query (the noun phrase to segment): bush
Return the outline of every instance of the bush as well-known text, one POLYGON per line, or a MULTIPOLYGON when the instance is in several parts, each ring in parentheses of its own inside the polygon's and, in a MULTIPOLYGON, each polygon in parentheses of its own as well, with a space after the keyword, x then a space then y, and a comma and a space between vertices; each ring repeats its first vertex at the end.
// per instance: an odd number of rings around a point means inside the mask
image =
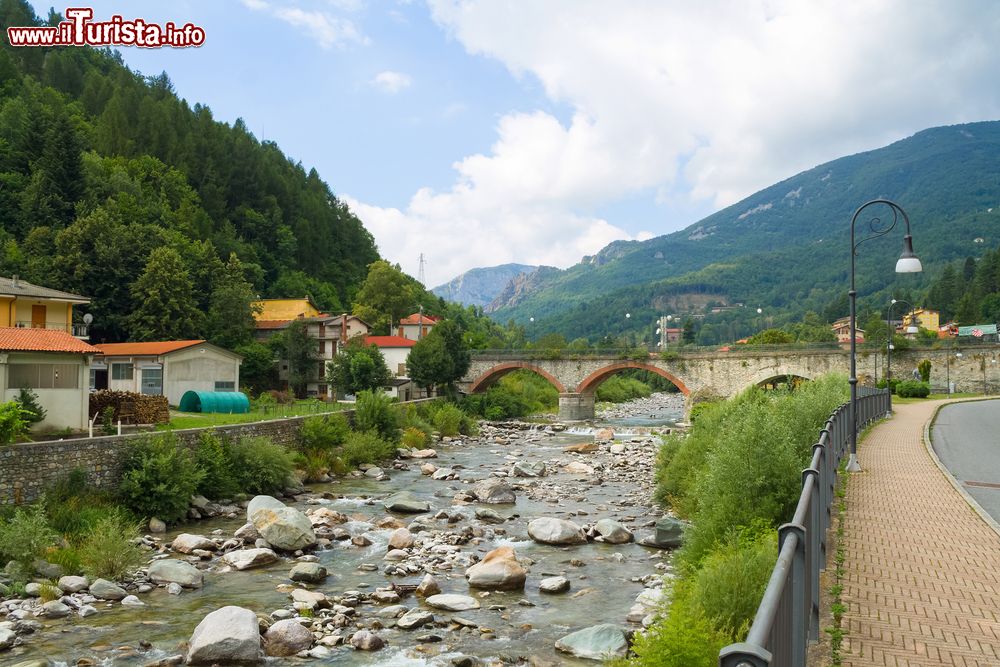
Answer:
POLYGON ((272 494, 281 491, 287 487, 293 472, 295 463, 294 455, 285 448, 264 437, 248 437, 231 444, 232 467, 233 475, 236 485, 240 492, 253 495, 262 494, 272 494))
POLYGON ((399 418, 393 400, 382 392, 361 391, 357 395, 355 411, 355 428, 360 431, 374 431, 380 438, 393 443, 399 442, 399 418))
POLYGON ((690 410, 688 419, 692 425, 701 415, 719 404, 718 402, 704 402, 693 405, 690 410))
POLYGON ((119 488, 119 495, 124 505, 140 517, 156 517, 166 522, 173 522, 184 518, 188 509, 191 496, 197 492, 205 473, 199 468, 192 452, 180 445, 171 433, 138 440, 126 455, 123 467, 124 473, 119 488))
POLYGON ((0 445, 10 444, 27 431, 30 425, 29 418, 29 413, 23 409, 17 401, 8 401, 10 402, 0 403, 0 445))
POLYGON ((22 387, 16 400, 22 409, 24 419, 31 425, 41 422, 45 419, 47 412, 38 401, 38 396, 30 388, 22 387))
POLYGON ((144 561, 144 554, 138 545, 132 540, 139 535, 140 527, 125 512, 117 511, 104 516, 96 525, 93 530, 83 541, 79 549, 79 555, 84 573, 92 578, 103 578, 115 581, 121 581, 144 561))
POLYGON ((198 485, 198 493, 210 499, 230 498, 240 491, 233 472, 232 461, 232 454, 227 444, 211 431, 205 431, 200 436, 195 452, 195 462, 204 475, 198 485))
POLYGON ((309 482, 317 482, 322 480, 324 475, 328 474, 333 466, 336 459, 332 452, 326 450, 316 449, 307 449, 294 455, 296 467, 304 474, 304 481, 309 482))
POLYGON ((637 398, 644 398, 650 396, 652 389, 648 384, 632 377, 614 376, 603 382, 598 388, 596 395, 598 401, 617 403, 625 402, 637 398))
POLYGON ((900 382, 900 380, 896 378, 892 378, 892 379, 888 381, 884 379, 879 380, 875 388, 881 389, 885 389, 887 386, 890 390, 890 393, 895 394, 897 393, 897 387, 900 382))
POLYGON ((48 524, 47 518, 43 505, 40 503, 29 507, 17 509, 10 520, 0 525, 0 555, 6 560, 13 560, 26 567, 30 567, 35 558, 42 556, 46 549, 57 541, 58 536, 48 524))
POLYGON ((350 430, 349 424, 345 416, 341 414, 335 414, 328 417, 311 417, 304 420, 300 434, 300 439, 303 449, 310 450, 329 450, 343 444, 350 430))
POLYGON ((405 430, 413 428, 423 432, 428 439, 432 435, 434 428, 424 417, 415 405, 406 405, 401 407, 399 415, 400 423, 400 427, 405 430))
POLYGON ((455 436, 460 434, 461 430, 464 413, 455 405, 448 403, 441 406, 434 416, 433 424, 442 436, 455 436))
POLYGON ((379 437, 377 433, 373 431, 353 432, 348 436, 342 450, 342 458, 347 465, 354 467, 364 463, 374 463, 388 459, 394 456, 396 448, 395 443, 389 442, 379 437))
POLYGON ((66 574, 71 575, 83 574, 83 567, 80 555, 76 548, 70 546, 50 549, 44 554, 44 558, 47 562, 61 566, 66 574))
POLYGON ((929 383, 932 364, 929 359, 925 359, 918 363, 918 371, 923 382, 929 383))
POLYGON ((926 398, 930 393, 930 387, 928 383, 909 380, 901 382, 897 385, 897 395, 902 398, 907 398, 911 397, 918 398, 926 398))
POLYGON ((403 433, 401 441, 404 446, 413 449, 419 449, 424 447, 427 443, 427 436, 425 432, 415 427, 408 427, 403 433))

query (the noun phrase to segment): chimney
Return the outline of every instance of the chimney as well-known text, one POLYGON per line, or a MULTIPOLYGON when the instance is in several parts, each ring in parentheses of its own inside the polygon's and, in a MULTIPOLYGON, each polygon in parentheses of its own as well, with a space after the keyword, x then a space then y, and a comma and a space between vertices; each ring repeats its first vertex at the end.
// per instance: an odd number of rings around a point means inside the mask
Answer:
POLYGON ((12 286, 15 288, 19 288, 19 280, 18 282, 19 277, 17 274, 13 274, 11 279, 12 281, 12 286))

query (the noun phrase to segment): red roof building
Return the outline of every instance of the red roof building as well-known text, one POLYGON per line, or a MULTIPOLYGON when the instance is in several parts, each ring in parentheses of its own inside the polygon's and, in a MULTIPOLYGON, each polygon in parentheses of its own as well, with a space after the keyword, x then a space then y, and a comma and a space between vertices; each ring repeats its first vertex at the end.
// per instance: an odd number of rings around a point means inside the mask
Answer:
POLYGON ((380 348, 409 348, 415 345, 416 341, 400 336, 368 336, 364 339, 366 345, 374 345, 380 348))
POLYGON ((0 328, 0 351, 49 352, 92 354, 99 352, 97 348, 71 335, 66 331, 54 329, 30 328, 5 328, 0 328))

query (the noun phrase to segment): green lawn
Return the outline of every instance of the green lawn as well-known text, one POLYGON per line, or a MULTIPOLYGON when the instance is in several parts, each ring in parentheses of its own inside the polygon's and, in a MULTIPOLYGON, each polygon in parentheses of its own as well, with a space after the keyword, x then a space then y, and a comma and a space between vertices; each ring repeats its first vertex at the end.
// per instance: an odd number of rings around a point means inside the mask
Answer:
POLYGON ((199 413, 182 412, 174 410, 170 411, 171 418, 169 423, 157 426, 157 430, 174 430, 235 424, 322 413, 342 410, 352 406, 342 403, 319 403, 312 401, 301 401, 294 404, 271 406, 265 409, 256 408, 245 414, 199 413))
POLYGON ((894 396, 892 398, 892 404, 904 404, 915 403, 929 400, 953 398, 968 398, 982 396, 984 395, 980 393, 961 392, 957 392, 950 395, 943 393, 933 393, 925 398, 901 398, 894 396))

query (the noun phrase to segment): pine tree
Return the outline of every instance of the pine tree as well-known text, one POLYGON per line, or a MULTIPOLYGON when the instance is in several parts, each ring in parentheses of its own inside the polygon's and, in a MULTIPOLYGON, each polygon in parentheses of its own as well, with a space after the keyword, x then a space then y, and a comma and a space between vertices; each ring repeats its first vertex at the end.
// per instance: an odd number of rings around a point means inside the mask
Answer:
POLYGON ((137 341, 190 339, 197 335, 204 315, 193 305, 193 290, 190 277, 178 252, 170 247, 159 247, 151 253, 143 273, 131 286, 131 292, 137 308, 129 318, 132 339, 137 341))
POLYGON ((211 296, 206 325, 207 337, 213 344, 231 350, 251 342, 255 324, 253 304, 257 296, 252 285, 246 280, 242 264, 234 252, 230 257, 217 286, 211 296))

